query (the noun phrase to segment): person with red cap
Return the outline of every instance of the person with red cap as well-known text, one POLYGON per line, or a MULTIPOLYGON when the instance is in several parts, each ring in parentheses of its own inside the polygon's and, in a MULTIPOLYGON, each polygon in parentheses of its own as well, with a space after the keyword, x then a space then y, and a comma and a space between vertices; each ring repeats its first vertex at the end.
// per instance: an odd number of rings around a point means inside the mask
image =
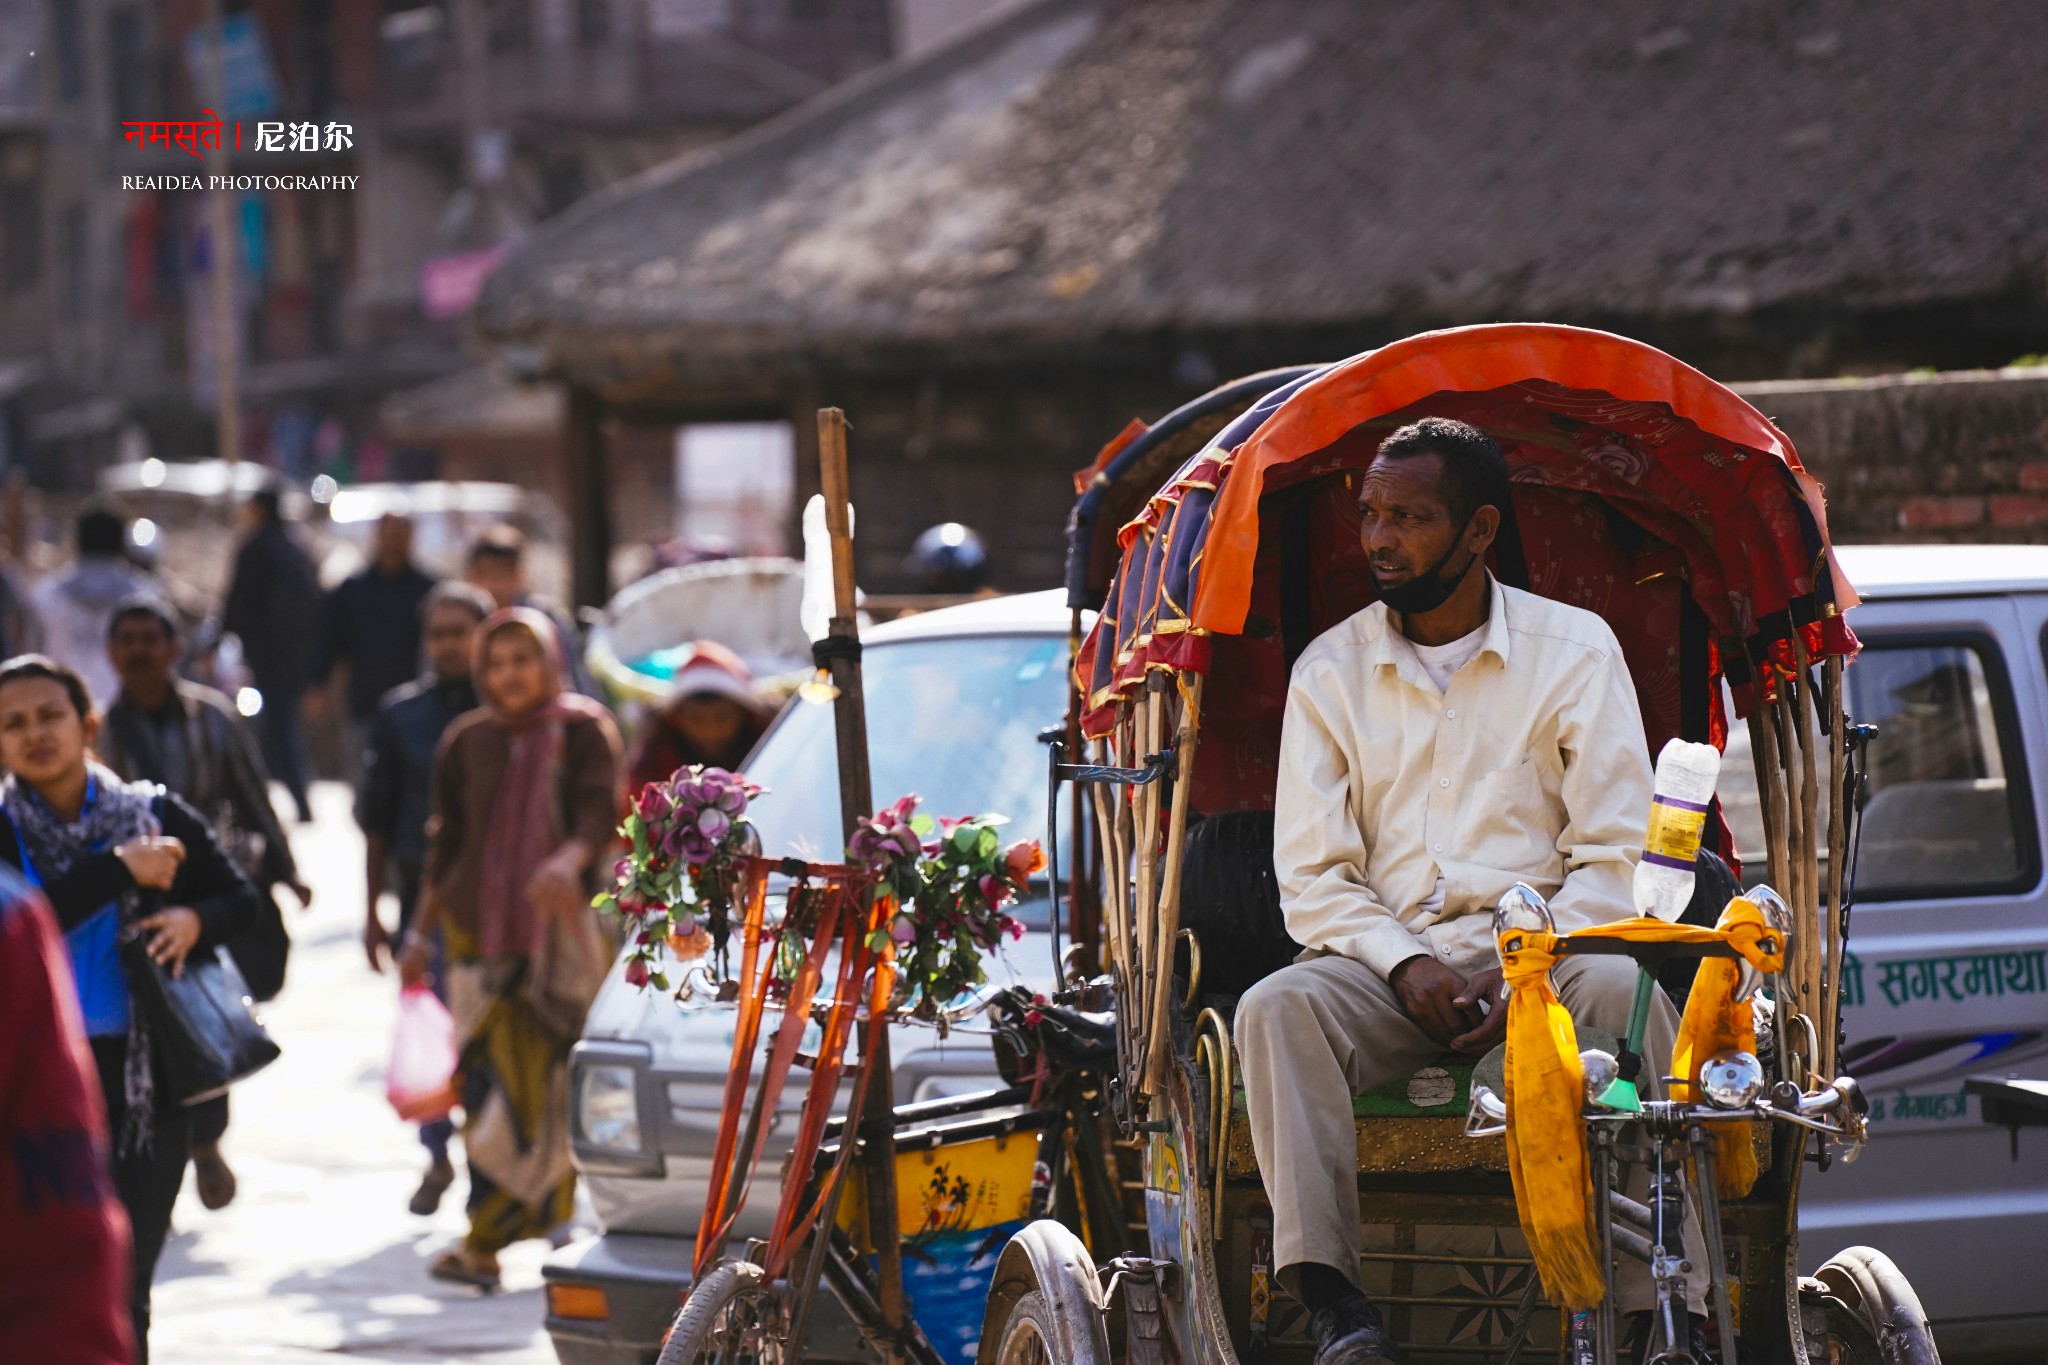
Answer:
POLYGON ((773 711, 760 700, 750 670, 732 650, 713 641, 699 640, 673 675, 667 702, 647 722, 628 756, 628 800, 650 783, 667 780, 678 769, 695 764, 737 770, 763 734, 773 711))

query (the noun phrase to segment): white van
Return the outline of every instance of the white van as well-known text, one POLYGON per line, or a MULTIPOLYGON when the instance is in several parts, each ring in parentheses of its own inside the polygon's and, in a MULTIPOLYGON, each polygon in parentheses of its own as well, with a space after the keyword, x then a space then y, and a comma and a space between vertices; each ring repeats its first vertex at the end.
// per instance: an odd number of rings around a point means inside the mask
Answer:
MULTIPOLYGON (((2048 898, 2042 890, 2044 826, 2031 775, 2048 769, 2048 546, 1839 546, 1841 565, 1865 601, 1849 617, 1864 650, 1844 674, 1851 719, 1874 725, 1844 985, 1844 1066, 1870 1096, 1872 1140, 1858 1160, 1802 1187, 1802 1247, 1881 1246, 1919 1291, 1945 1358, 2048 1359, 2048 1296, 2041 1271, 2048 1252, 2048 1136, 2023 1135, 2014 1160, 2005 1131, 1986 1127, 1962 1083, 1971 1074, 2048 1078, 2048 898)), ((1763 875, 1746 732, 1738 726, 1727 752, 1725 789, 1747 792, 1749 808, 1728 810, 1749 882, 1763 875)))

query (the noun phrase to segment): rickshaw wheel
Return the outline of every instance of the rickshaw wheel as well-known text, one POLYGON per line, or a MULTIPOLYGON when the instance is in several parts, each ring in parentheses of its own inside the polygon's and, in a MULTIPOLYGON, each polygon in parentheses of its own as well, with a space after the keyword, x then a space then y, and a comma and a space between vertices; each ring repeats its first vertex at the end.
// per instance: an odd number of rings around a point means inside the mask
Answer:
POLYGON ((997 1352, 995 1365, 1061 1365, 1055 1355, 1050 1310, 1041 1294, 1032 1290, 1024 1294, 1011 1308, 997 1352))
POLYGON ((1825 1263, 1810 1281, 1803 1282, 1801 1298, 1816 1302, 1823 1316, 1817 1334, 1809 1333, 1809 1357, 1815 1365, 1939 1365, 1939 1355, 1923 1307, 1911 1285, 1890 1258, 1870 1247, 1850 1247, 1825 1263))
POLYGON ((728 1262, 715 1267, 693 1289, 677 1315, 659 1355, 656 1365, 780 1365, 786 1357, 788 1330, 786 1306, 779 1290, 767 1279, 761 1267, 746 1262, 728 1262))

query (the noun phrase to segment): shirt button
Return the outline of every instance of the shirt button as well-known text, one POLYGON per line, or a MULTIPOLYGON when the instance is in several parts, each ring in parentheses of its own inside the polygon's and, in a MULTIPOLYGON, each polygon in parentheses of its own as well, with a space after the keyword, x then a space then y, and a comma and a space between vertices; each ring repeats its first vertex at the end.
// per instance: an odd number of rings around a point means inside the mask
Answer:
POLYGON ((1455 718, 1456 713, 1454 708, 1447 708, 1445 712, 1446 718, 1455 718))
POLYGON ((1441 843, 1433 844, 1433 851, 1440 854, 1443 850, 1443 847, 1441 843))
POLYGON ((1447 788, 1450 784, 1448 779, 1439 779, 1439 786, 1442 788, 1447 788))

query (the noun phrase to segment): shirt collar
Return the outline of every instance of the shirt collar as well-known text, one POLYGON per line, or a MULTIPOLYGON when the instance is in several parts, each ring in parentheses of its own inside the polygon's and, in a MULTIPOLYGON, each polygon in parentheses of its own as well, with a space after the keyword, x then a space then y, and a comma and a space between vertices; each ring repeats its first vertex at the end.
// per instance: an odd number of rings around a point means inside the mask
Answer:
MULTIPOLYGON (((1410 641, 1402 634, 1391 610, 1381 603, 1376 606, 1377 631, 1371 642, 1367 666, 1371 669, 1392 667, 1405 681, 1426 691, 1436 691, 1410 641)), ((1476 659, 1491 653, 1505 669, 1509 661, 1511 633, 1507 619, 1509 609, 1507 592, 1489 570, 1487 574, 1489 590, 1489 611, 1476 659)))

